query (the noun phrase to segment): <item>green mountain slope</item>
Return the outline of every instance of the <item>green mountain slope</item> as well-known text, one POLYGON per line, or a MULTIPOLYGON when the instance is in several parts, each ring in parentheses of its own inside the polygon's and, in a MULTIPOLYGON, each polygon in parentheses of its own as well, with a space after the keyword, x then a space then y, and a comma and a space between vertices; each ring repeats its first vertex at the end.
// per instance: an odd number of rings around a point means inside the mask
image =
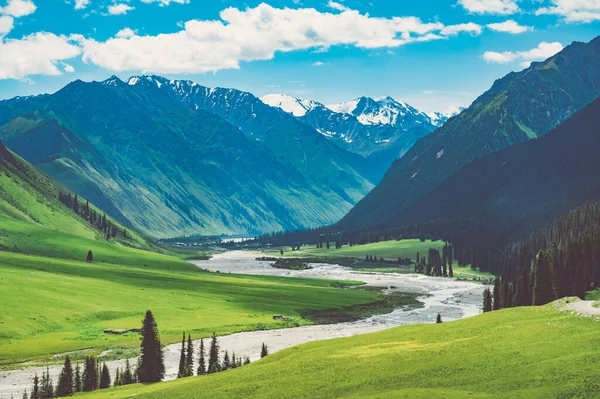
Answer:
POLYGON ((127 386, 82 396, 88 398, 121 398, 133 396, 150 399, 225 398, 237 397, 252 398, 448 398, 550 398, 597 397, 600 373, 595 355, 597 320, 559 311, 549 305, 544 307, 527 307, 497 311, 450 323, 405 326, 367 335, 309 343, 279 352, 248 366, 212 375, 188 378, 160 384, 127 386))
MULTIPOLYGON (((128 85, 114 77, 102 83, 74 82, 53 95, 7 101, 0 103, 0 136, 11 149, 63 184, 106 210, 109 214, 148 235, 159 238, 187 234, 253 233, 319 225, 339 219, 370 186, 361 188, 349 185, 347 191, 330 188, 326 181, 319 181, 284 159, 275 155, 263 144, 246 136, 237 128, 211 113, 193 109, 157 86, 128 85)), ((341 175, 346 173, 342 163, 340 170, 341 175)))
POLYGON ((510 74, 496 82, 491 89, 476 100, 469 108, 447 122, 440 128, 417 142, 407 154, 393 164, 379 185, 340 221, 340 226, 362 226, 379 224, 406 208, 454 173, 478 158, 506 147, 538 137, 543 135, 595 99, 600 95, 600 36, 589 43, 574 43, 546 61, 534 64, 524 71, 510 74))
POLYGON ((551 221, 560 215, 583 204, 600 198, 600 183, 598 179, 600 144, 600 98, 573 116, 543 137, 516 145, 478 159, 450 177, 406 210, 387 222, 388 226, 398 226, 410 223, 437 221, 469 221, 473 229, 482 228, 498 236, 522 236, 551 221))

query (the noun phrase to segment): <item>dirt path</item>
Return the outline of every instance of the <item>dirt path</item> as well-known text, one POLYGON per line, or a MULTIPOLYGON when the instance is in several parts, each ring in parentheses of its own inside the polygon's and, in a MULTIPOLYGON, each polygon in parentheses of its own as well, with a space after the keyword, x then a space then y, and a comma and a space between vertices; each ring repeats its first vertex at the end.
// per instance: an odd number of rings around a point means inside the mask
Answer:
POLYGON ((574 310, 580 313, 588 315, 600 315, 600 308, 593 307, 594 301, 588 301, 583 300, 579 301, 572 302, 566 305, 566 309, 574 310))
MULTIPOLYGON (((375 316, 358 322, 308 326, 286 329, 237 333, 219 338, 222 356, 225 350, 243 357, 249 356, 252 361, 259 360, 262 343, 268 344, 270 354, 296 345, 314 341, 338 338, 373 332, 401 325, 421 323, 434 323, 439 312, 445 322, 479 314, 484 285, 444 278, 436 278, 412 274, 376 273, 363 273, 339 266, 326 264, 313 264, 313 269, 302 271, 293 271, 271 268, 269 262, 256 261, 255 258, 263 254, 243 251, 233 251, 216 255, 209 261, 192 261, 201 268, 215 271, 244 274, 323 278, 335 280, 354 280, 363 281, 371 286, 383 287, 388 291, 397 291, 423 294, 417 298, 425 305, 421 308, 410 310, 398 309, 388 314, 375 316)), ((0 372, 0 399, 21 396, 24 389, 30 390, 32 378, 36 373, 40 375, 45 371, 45 367, 37 367, 0 372)), ((166 380, 175 379, 178 367, 180 344, 173 344, 165 347, 166 380)), ((122 368, 126 360, 106 362, 113 377, 117 367, 122 368)), ((51 366, 49 370, 55 384, 61 370, 61 366, 51 366)), ((133 366, 137 359, 130 359, 133 366)), ((195 341, 195 346, 199 348, 199 341, 195 341)))

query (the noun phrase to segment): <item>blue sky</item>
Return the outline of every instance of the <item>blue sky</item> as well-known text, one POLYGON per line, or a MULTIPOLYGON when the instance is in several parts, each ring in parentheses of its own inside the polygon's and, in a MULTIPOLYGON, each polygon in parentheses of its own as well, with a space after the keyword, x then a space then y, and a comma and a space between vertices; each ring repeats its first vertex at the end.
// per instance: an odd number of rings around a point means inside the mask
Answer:
POLYGON ((185 0, 0 0, 0 98, 56 91, 72 80, 103 80, 114 74, 122 78, 142 73, 154 73, 173 78, 190 79, 207 86, 235 87, 255 94, 284 93, 329 104, 352 99, 362 95, 377 97, 389 95, 425 111, 442 111, 452 105, 465 106, 490 87, 494 80, 512 71, 523 69, 529 62, 544 59, 574 41, 589 41, 600 33, 600 0, 274 0, 252 1, 185 0))

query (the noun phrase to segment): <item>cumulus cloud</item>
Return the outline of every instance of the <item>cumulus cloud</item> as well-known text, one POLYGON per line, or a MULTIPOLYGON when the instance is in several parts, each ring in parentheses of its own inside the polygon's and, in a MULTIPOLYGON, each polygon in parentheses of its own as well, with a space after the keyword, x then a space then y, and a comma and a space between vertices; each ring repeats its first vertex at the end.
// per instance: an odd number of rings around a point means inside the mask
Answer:
POLYGON ((512 20, 508 20, 501 23, 492 23, 487 25, 488 28, 494 31, 515 34, 520 34, 534 29, 532 27, 519 25, 516 21, 512 20))
POLYGON ((483 58, 490 63, 500 63, 502 64, 520 61, 520 65, 524 67, 528 67, 532 61, 541 61, 551 57, 561 51, 562 51, 563 47, 561 43, 557 42, 550 43, 542 42, 537 47, 527 51, 513 52, 495 52, 489 51, 484 53, 483 58))
POLYGON ((90 1, 91 0, 75 0, 75 8, 76 10, 80 10, 84 9, 89 5, 90 1))
POLYGON ((8 15, 17 18, 29 15, 35 12, 36 8, 35 4, 30 0, 8 0, 8 4, 4 7, 0 7, 0 13, 8 15))
POLYGON ((344 11, 348 10, 348 8, 342 4, 331 0, 329 0, 328 4, 327 6, 332 9, 340 11, 344 11))
POLYGON ((63 62, 62 64, 64 72, 71 73, 73 73, 75 70, 73 66, 69 64, 63 62))
POLYGON ((184 4, 189 4, 190 2, 190 0, 142 0, 142 2, 147 3, 159 3, 160 6, 167 6, 171 4, 171 3, 184 4))
POLYGON ((470 13, 477 14, 495 14, 502 15, 515 14, 521 10, 517 4, 517 0, 458 0, 458 3, 466 10, 470 13))
POLYGON ((61 61, 75 57, 81 53, 81 49, 73 39, 65 36, 60 36, 50 33, 37 33, 18 39, 11 39, 0 41, 0 79, 22 79, 30 75, 59 75, 62 73, 58 66, 61 61))
POLYGON ((323 62, 319 61, 315 62, 311 65, 316 66, 323 66, 324 64, 323 62))
POLYGON ((566 22, 578 22, 587 23, 600 20, 600 0, 551 0, 552 6, 541 8, 536 11, 536 15, 557 15, 563 17, 566 22))
POLYGON ((129 28, 125 28, 121 30, 116 34, 117 39, 118 38, 130 38, 136 35, 137 33, 137 31, 129 28))
POLYGON ((135 8, 125 3, 121 3, 119 4, 115 4, 108 7, 108 14, 113 15, 123 15, 130 11, 134 9, 135 8))
POLYGON ((337 45, 348 45, 366 49, 398 47, 410 43, 441 39, 463 32, 477 33, 482 29, 473 23, 446 27, 440 22, 426 23, 415 17, 376 18, 351 10, 338 13, 325 13, 309 8, 296 9, 278 8, 262 3, 256 7, 243 10, 228 8, 219 13, 221 20, 208 21, 194 20, 186 22, 182 30, 175 33, 152 36, 128 35, 118 35, 103 42, 90 39, 82 40, 83 50, 83 60, 113 71, 131 70, 158 73, 196 73, 211 72, 223 69, 239 68, 240 62, 272 59, 277 52, 325 48, 337 45))
POLYGON ((10 16, 0 16, 0 38, 4 36, 10 32, 13 29, 14 25, 14 19, 10 16))

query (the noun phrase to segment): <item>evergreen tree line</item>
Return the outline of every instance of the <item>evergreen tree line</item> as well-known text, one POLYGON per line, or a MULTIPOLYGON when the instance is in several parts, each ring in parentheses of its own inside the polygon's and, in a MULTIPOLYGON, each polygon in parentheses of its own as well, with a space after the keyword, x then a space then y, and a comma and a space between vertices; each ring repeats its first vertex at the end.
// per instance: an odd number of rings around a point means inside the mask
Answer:
POLYGON ((121 235, 123 239, 127 239, 128 237, 126 229, 121 229, 103 214, 101 215, 94 209, 90 208, 88 200, 81 204, 76 193, 74 196, 70 193, 64 193, 61 191, 58 198, 62 203, 84 219, 95 228, 103 232, 104 235, 107 240, 121 235))
MULTIPOLYGON (((227 350, 221 362, 219 354, 220 349, 217 336, 213 332, 207 354, 205 350, 204 339, 200 339, 200 344, 197 364, 195 364, 193 342, 190 334, 186 337, 185 332, 183 332, 178 373, 178 378, 182 378, 197 375, 202 375, 211 374, 241 367, 250 363, 249 357, 242 358, 234 353, 230 356, 227 350)), ((263 354, 267 347, 263 343, 263 354)))
POLYGON ((396 260, 387 260, 382 257, 379 257, 370 255, 366 255, 365 258, 365 262, 369 262, 386 264, 405 265, 409 265, 413 263, 411 259, 409 257, 405 258, 400 258, 400 257, 396 260))
POLYGON ((416 255, 416 259, 414 265, 414 271, 428 276, 445 277, 454 277, 453 270, 453 248, 451 244, 446 243, 441 254, 439 250, 430 248, 428 251, 428 257, 421 256, 419 252, 416 255))

